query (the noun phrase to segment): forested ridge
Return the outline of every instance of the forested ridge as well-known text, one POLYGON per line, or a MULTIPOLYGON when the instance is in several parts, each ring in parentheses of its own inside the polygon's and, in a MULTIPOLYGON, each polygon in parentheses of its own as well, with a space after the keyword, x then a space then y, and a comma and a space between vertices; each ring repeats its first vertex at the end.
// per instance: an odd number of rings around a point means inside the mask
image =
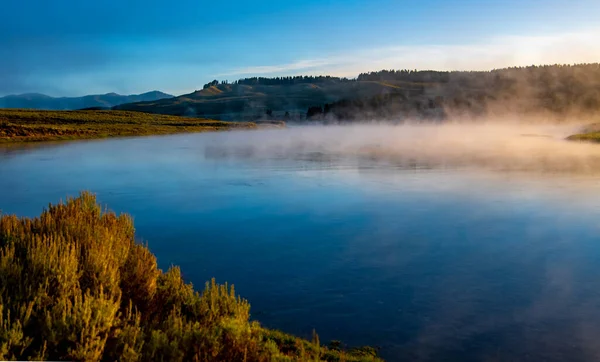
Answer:
POLYGON ((387 70, 361 74, 357 77, 357 81, 368 81, 385 82, 403 87, 395 91, 362 98, 347 98, 335 102, 312 106, 307 111, 307 118, 321 118, 343 120, 379 118, 383 119, 396 118, 444 119, 454 115, 465 116, 482 116, 510 114, 538 114, 558 117, 588 113, 596 113, 600 111, 600 63, 589 64, 518 67, 486 71, 469 71, 439 72, 433 71, 387 70))
POLYGON ((308 119, 349 121, 374 119, 400 121, 411 118, 441 120, 457 116, 479 117, 513 114, 527 115, 532 114, 559 117, 600 112, 600 63, 570 65, 550 65, 506 68, 486 71, 384 70, 360 74, 352 79, 327 76, 250 77, 233 81, 215 80, 192 93, 170 99, 121 105, 118 109, 239 121, 265 119, 281 119, 301 121, 308 119))

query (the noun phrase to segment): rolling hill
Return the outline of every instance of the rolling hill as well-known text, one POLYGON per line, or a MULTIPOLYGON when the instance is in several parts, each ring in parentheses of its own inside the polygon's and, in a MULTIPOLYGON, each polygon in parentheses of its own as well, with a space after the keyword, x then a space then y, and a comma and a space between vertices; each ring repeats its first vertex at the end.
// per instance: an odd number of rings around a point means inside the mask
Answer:
POLYGON ((221 120, 254 121, 263 118, 273 119, 360 120, 446 119, 455 115, 474 117, 517 115, 534 115, 546 117, 567 117, 600 112, 600 63, 591 64, 534 66, 498 69, 487 71, 436 71, 386 70, 361 74, 355 79, 340 78, 325 76, 303 76, 276 78, 246 78, 231 83, 214 81, 207 84, 201 90, 174 98, 118 105, 114 109, 185 116, 197 116, 221 120))
POLYGON ((332 78, 328 77, 326 81, 303 82, 288 84, 265 84, 261 82, 254 84, 237 83, 229 84, 222 83, 210 84, 203 89, 182 96, 154 101, 124 104, 115 107, 113 109, 186 116, 198 116, 226 120, 254 120, 264 117, 266 110, 273 110, 273 115, 277 117, 283 117, 286 112, 297 117, 305 115, 307 108, 316 104, 322 104, 348 98, 365 97, 390 93, 399 91, 397 86, 375 81, 358 81, 332 78))
POLYGON ((99 95, 90 95, 79 97, 53 97, 37 93, 33 93, 0 97, 0 108, 38 109, 43 110, 74 110, 88 108, 110 108, 125 103, 151 101, 162 99, 172 98, 174 96, 158 91, 153 91, 137 95, 121 95, 114 93, 110 93, 99 95))

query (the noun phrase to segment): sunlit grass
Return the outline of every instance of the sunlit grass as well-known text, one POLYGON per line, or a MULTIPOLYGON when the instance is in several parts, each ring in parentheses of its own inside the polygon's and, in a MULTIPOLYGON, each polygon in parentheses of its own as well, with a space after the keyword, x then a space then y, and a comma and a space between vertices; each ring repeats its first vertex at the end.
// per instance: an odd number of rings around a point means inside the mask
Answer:
POLYGON ((105 211, 97 204, 95 196, 84 192, 78 197, 49 207, 37 218, 32 219, 6 215, 0 216, 0 360, 177 361, 378 361, 374 349, 367 347, 344 351, 338 341, 322 347, 315 332, 311 341, 298 338, 282 332, 265 329, 258 322, 250 320, 250 304, 235 294, 233 286, 217 284, 214 279, 206 283, 202 291, 196 291, 192 285, 184 283, 178 266, 164 272, 158 269, 156 259, 147 247, 134 240, 134 226, 131 217, 105 211))
POLYGON ((228 130, 240 128, 255 129, 257 124, 229 122, 198 118, 187 118, 175 116, 149 114, 139 112, 117 111, 98 111, 94 110, 78 111, 49 111, 2 109, 0 113, 0 142, 16 142, 84 139, 124 136, 135 136, 228 130))
POLYGON ((600 143, 600 132, 592 132, 588 133, 584 133, 572 135, 566 138, 569 140, 577 141, 592 142, 600 143))

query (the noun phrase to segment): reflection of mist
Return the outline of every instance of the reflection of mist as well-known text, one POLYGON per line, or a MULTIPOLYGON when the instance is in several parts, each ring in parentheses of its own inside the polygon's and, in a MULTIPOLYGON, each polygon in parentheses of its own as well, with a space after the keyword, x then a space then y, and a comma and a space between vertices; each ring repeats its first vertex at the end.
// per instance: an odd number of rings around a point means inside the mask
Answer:
MULTIPOLYGON (((349 184, 360 185, 360 193, 376 193, 387 200, 402 197, 402 208, 390 203, 391 212, 381 205, 357 204, 356 210, 367 210, 371 222, 361 230, 341 226, 339 233, 352 229, 354 234, 346 236, 344 247, 330 263, 330 275, 351 273, 362 289, 344 291, 347 296, 368 300, 351 317, 355 322, 386 327, 385 336, 371 343, 381 342, 390 361, 403 355, 412 360, 463 360, 467 355, 473 360, 595 360, 600 358, 600 344, 596 340, 600 310, 594 262, 587 257, 596 248, 587 243, 600 230, 589 228, 589 214, 597 214, 597 176, 600 172, 600 145, 568 142, 563 139, 579 129, 576 125, 447 124, 443 125, 371 125, 304 127, 274 132, 232 133, 205 147, 205 152, 262 161, 282 158, 312 162, 311 170, 321 170, 318 165, 330 162, 354 166, 335 175, 349 184), (426 165, 436 168, 469 168, 471 172, 432 171, 408 173, 396 170, 418 169, 426 165), (480 170, 528 171, 524 177, 518 173, 502 174, 480 170), (240 152, 250 145, 253 151, 240 152), (577 218, 588 220, 579 225, 577 218), (549 177, 554 172, 564 174, 549 177)), ((335 299, 342 309, 349 305, 335 299)))
POLYGON ((578 131, 577 125, 547 125, 492 123, 451 123, 442 125, 383 125, 317 126, 297 127, 285 130, 270 130, 259 132, 233 132, 207 144, 204 151, 206 158, 253 158, 264 159, 283 158, 325 161, 335 158, 353 162, 365 161, 392 164, 404 168, 435 167, 483 168, 496 170, 554 172, 595 173, 600 171, 600 149, 597 145, 565 141, 565 137, 578 131))

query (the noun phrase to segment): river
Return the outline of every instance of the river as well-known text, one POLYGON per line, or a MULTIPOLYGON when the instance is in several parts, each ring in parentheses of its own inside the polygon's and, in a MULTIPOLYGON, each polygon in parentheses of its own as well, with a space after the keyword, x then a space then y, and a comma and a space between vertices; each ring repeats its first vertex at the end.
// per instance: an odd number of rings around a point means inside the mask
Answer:
POLYGON ((373 158, 332 152, 309 143, 279 144, 262 153, 251 146, 265 139, 286 139, 295 130, 212 133, 62 143, 58 144, 0 148, 0 208, 3 212, 35 217, 48 204, 89 189, 111 210, 130 213, 134 218, 137 238, 148 244, 163 269, 179 264, 185 279, 199 288, 212 277, 235 284, 236 291, 251 302, 251 315, 264 325, 309 338, 314 328, 323 341, 340 340, 349 345, 379 345, 383 357, 390 360, 590 360, 600 358, 600 178, 594 174, 480 170, 457 167, 428 167, 413 163, 382 162, 373 158))

